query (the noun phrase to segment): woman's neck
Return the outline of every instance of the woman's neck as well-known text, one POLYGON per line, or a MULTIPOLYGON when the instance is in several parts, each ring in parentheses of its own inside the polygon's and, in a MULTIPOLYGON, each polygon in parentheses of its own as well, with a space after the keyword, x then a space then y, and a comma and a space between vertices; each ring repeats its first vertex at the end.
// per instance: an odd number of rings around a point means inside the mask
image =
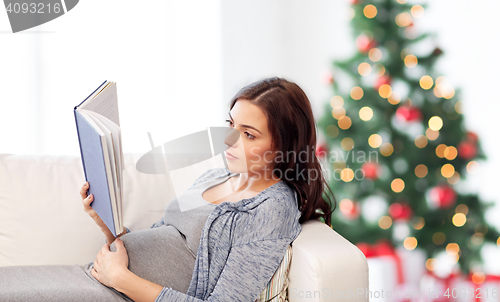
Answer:
POLYGON ((260 192, 269 187, 282 180, 278 178, 273 174, 272 176, 265 176, 263 177, 258 174, 249 175, 249 173, 239 173, 238 175, 230 178, 229 180, 233 192, 242 191, 251 191, 260 192))

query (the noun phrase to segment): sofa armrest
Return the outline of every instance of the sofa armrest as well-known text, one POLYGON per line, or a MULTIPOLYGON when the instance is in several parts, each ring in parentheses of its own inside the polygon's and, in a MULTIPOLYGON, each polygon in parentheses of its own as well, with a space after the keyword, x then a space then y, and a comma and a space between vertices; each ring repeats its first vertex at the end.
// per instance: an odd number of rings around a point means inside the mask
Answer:
POLYGON ((292 242, 293 252, 289 275, 289 283, 288 294, 290 302, 307 301, 368 301, 366 293, 368 289, 368 265, 364 254, 354 245, 325 224, 318 220, 312 220, 302 224, 302 233, 292 242))

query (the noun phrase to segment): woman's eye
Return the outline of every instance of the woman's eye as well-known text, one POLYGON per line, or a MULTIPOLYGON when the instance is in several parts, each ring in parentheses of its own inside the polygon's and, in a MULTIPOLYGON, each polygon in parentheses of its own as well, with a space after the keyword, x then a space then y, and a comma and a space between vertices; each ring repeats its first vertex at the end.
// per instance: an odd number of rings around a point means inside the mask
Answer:
POLYGON ((253 139, 256 137, 252 135, 247 132, 245 132, 245 133, 249 139, 253 139))
MULTIPOLYGON (((255 139, 255 136, 254 136, 247 132, 245 132, 245 134, 247 137, 247 138, 251 139, 255 139)), ((226 122, 230 125, 228 126, 233 127, 233 124, 231 120, 226 120, 226 122)))

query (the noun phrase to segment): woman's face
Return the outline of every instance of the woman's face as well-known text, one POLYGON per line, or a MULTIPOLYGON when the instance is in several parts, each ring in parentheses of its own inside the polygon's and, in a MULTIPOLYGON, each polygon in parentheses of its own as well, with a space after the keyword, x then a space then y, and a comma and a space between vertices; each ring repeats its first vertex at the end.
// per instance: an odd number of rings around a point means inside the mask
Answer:
POLYGON ((238 100, 229 113, 229 126, 239 133, 239 139, 231 146, 229 146, 225 152, 229 170, 234 173, 248 173, 248 177, 263 177, 271 180, 274 159, 276 155, 272 148, 272 139, 271 134, 268 129, 268 124, 267 119, 263 111, 257 106, 251 103, 247 100, 238 100))

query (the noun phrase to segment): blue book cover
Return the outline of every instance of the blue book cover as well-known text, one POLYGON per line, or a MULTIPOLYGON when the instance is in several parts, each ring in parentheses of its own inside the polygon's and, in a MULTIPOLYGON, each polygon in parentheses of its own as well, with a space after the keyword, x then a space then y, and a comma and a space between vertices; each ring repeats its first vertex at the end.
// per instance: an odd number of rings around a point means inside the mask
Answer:
POLYGON ((77 111, 78 105, 74 109, 75 119, 79 142, 83 167, 86 181, 88 181, 90 186, 88 190, 88 195, 93 194, 94 200, 91 204, 92 207, 107 226, 114 236, 117 237, 113 214, 111 197, 104 156, 103 143, 104 137, 83 117, 81 113, 77 111))

